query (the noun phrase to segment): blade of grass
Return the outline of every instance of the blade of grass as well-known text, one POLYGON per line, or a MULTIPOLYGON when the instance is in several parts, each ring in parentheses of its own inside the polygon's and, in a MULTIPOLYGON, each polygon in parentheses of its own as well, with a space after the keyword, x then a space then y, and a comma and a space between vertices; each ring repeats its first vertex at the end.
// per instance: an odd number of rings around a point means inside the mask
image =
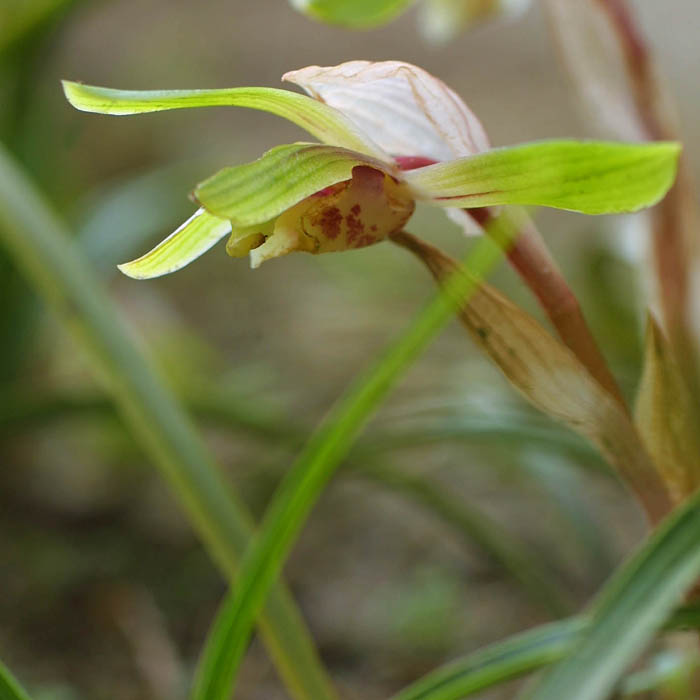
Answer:
MULTIPOLYGON (((471 545, 475 545, 518 584, 536 605, 558 617, 570 611, 570 605, 556 585, 551 582, 551 571, 531 550, 523 551, 524 544, 484 514, 450 495, 426 478, 403 473, 382 463, 381 458, 370 454, 375 447, 365 439, 351 452, 346 463, 350 475, 379 484, 413 501, 452 528, 471 545)), ((20 395, 9 395, 0 402, 0 435, 15 435, 23 429, 41 427, 56 421, 74 418, 97 418, 101 420, 117 418, 112 402, 99 396, 75 397, 56 395, 27 401, 20 395)), ((194 414, 211 425, 219 425, 228 430, 242 430, 264 441, 295 448, 302 443, 306 432, 288 421, 256 414, 234 400, 217 397, 214 391, 209 398, 185 398, 184 403, 194 414)))
MULTIPOLYGON (((253 522, 242 503, 234 497, 189 420, 130 337, 130 333, 107 296, 99 286, 58 220, 21 170, 0 144, 0 238, 26 276, 73 333, 77 341, 85 348, 119 408, 126 422, 179 498, 193 526, 228 580, 233 580, 253 529, 253 522)), ((274 591, 260 620, 263 637, 285 683, 294 697, 303 700, 334 699, 335 695, 319 662, 309 634, 288 593, 281 587, 274 591)))
MULTIPOLYGON (((569 454, 584 461, 583 465, 608 474, 611 470, 589 443, 551 422, 525 412, 512 412, 508 415, 479 415, 447 416, 408 427, 394 427, 390 424, 367 435, 360 443, 363 453, 390 452, 450 441, 465 441, 471 444, 496 444, 507 447, 536 446, 542 450, 549 450, 555 454, 569 454)), ((286 417, 255 412, 245 396, 234 396, 217 388, 206 388, 182 392, 179 397, 181 403, 192 413, 210 425, 228 429, 245 430, 262 438, 268 438, 300 446, 308 433, 302 426, 293 424, 286 417)), ((34 429, 54 420, 88 417, 92 414, 105 415, 113 412, 113 403, 102 396, 90 395, 53 394, 28 397, 20 393, 7 392, 0 399, 0 435, 11 435, 21 431, 34 429)))
POLYGON ((564 595, 561 587, 556 584, 554 574, 535 552, 505 530, 496 522, 463 500, 451 496, 445 489, 441 489, 429 480, 419 476, 406 474, 388 465, 372 460, 364 460, 352 471, 360 477, 364 477, 409 497, 452 527, 469 543, 474 543, 494 561, 513 577, 541 608, 557 616, 571 612, 571 602, 564 595))
POLYGON ((695 582, 700 572, 700 494, 696 494, 665 519, 638 551, 624 563, 598 596, 592 608, 591 624, 571 654, 548 673, 528 697, 534 700, 598 700, 607 696, 627 667, 643 649, 663 624, 682 594, 695 582))
MULTIPOLYGON (((461 700, 481 691, 527 674, 560 660, 574 648, 589 626, 590 620, 584 616, 570 618, 534 628, 487 646, 436 669, 393 696, 391 700, 461 700)), ((700 608, 695 605, 678 609, 666 622, 665 630, 696 628, 700 623, 700 608)), ((560 697, 568 699, 568 694, 560 697)))
MULTIPOLYGON (((447 282, 446 287, 414 320, 407 329, 368 370, 353 383, 316 431, 277 490, 266 512, 260 532, 245 555, 235 589, 224 602, 211 629, 200 663, 192 695, 199 700, 222 700, 228 698, 249 638, 253 623, 270 587, 278 576, 299 532, 318 497, 374 410, 388 393, 401 374, 419 354, 455 311, 458 303, 474 291, 483 277, 501 258, 501 248, 488 237, 483 237, 477 243, 466 262, 470 275, 456 274, 447 282)), ((514 232, 497 219, 492 228, 492 237, 506 245, 514 232)))
POLYGON ((521 676, 561 659, 572 647, 581 634, 587 622, 582 618, 571 618, 535 628, 500 642, 495 643, 437 669, 394 696, 391 700, 458 700, 493 686, 521 676))
POLYGON ((31 700, 30 696, 27 694, 5 665, 0 660, 0 700, 31 700))

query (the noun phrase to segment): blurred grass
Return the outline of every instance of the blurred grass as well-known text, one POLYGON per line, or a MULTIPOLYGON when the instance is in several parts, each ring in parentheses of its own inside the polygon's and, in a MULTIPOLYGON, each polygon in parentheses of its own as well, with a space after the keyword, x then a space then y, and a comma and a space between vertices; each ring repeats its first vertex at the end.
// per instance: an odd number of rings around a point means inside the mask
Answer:
POLYGON ((0 662, 0 697, 3 700, 30 700, 29 697, 2 662, 0 662))
MULTIPOLYGON (((7 153, 0 149, 0 232, 7 247, 32 283, 84 347, 121 410, 123 417, 179 498, 189 517, 216 562, 232 582, 236 574, 240 557, 252 532, 252 521, 243 504, 234 497, 188 420, 150 366, 131 342, 127 328, 102 292, 60 224, 7 153)), ((259 622, 271 653, 291 693, 300 699, 333 698, 334 692, 316 655, 312 640, 285 589, 277 588, 259 622)))

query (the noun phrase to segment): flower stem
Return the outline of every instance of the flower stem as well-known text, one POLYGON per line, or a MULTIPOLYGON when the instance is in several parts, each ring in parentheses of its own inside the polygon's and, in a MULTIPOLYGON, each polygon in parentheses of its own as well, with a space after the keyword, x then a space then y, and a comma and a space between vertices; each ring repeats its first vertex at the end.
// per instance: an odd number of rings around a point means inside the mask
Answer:
MULTIPOLYGON (((616 380, 612 374, 588 326, 576 297, 566 281, 532 221, 523 215, 519 224, 519 233, 506 252, 509 262, 536 297, 552 323, 562 341, 576 356, 600 385, 610 393, 628 414, 628 409, 616 380)), ((473 210, 467 210, 482 225, 493 218, 494 214, 488 209, 473 210)))

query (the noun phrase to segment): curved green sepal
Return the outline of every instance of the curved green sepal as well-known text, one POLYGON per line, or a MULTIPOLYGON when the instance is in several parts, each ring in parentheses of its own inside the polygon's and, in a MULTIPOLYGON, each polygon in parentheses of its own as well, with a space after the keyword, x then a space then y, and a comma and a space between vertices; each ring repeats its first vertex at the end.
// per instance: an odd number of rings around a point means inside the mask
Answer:
POLYGON ((291 4, 302 13, 316 20, 326 23, 357 29, 369 29, 389 23, 413 4, 415 0, 291 0, 291 4))
POLYGON ((337 183, 351 178, 353 168, 361 164, 386 172, 387 165, 358 153, 337 147, 303 143, 277 146, 266 153, 259 159, 244 165, 226 168, 199 185, 194 193, 197 200, 203 207, 216 216, 229 219, 237 226, 252 226, 272 219, 307 197, 337 183))
POLYGON ((666 193, 675 179, 680 145, 673 142, 634 144, 589 141, 543 141, 513 147, 497 149, 478 155, 433 165, 407 172, 403 176, 419 197, 441 206, 466 208, 506 204, 545 206, 591 214, 631 212, 656 204, 666 193))
POLYGON ((135 260, 118 266, 119 270, 128 276, 137 279, 149 279, 177 271, 207 251, 217 242, 231 231, 231 225, 229 221, 211 215, 203 209, 199 209, 193 216, 149 252, 135 260))
POLYGON ((185 108, 221 106, 233 106, 250 108, 272 113, 296 124, 324 143, 356 150, 382 159, 389 160, 387 155, 349 119, 336 109, 307 96, 286 90, 258 87, 245 87, 225 89, 165 90, 142 91, 134 90, 121 90, 85 85, 75 82, 63 80, 63 87, 67 100, 78 110, 95 113, 115 115, 129 115, 185 108))

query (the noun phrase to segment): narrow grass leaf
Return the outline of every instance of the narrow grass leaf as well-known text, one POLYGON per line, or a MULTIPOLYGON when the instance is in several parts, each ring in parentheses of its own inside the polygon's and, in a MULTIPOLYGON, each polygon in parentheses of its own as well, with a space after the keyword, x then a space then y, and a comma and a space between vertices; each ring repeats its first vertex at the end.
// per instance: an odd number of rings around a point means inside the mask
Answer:
POLYGON ((291 0, 291 4, 301 12, 312 18, 325 23, 337 25, 355 29, 369 29, 388 23, 408 8, 416 0, 291 0))
POLYGON ((31 700, 30 696, 23 689, 6 666, 0 660, 0 700, 31 700))
MULTIPOLYGON (((391 700, 460 700, 490 688, 530 673, 560 660, 573 650, 590 625, 588 617, 581 616, 562 620, 528 630, 475 651, 440 667, 421 678, 394 696, 391 700)), ((665 630, 696 628, 700 622, 700 611, 697 606, 687 606, 676 611, 665 623, 665 630)), ((565 694, 559 698, 568 700, 569 696, 565 694)))
POLYGON ((63 81, 64 92, 69 102, 77 109, 88 112, 115 115, 128 115, 184 108, 222 106, 244 107, 269 112, 289 120, 304 129, 324 143, 356 150, 388 161, 387 155, 356 127, 353 122, 337 110, 307 96, 281 89, 247 87, 223 89, 165 90, 142 91, 113 89, 86 85, 71 81, 63 81))
MULTIPOLYGON (((0 239, 37 291, 62 320, 88 354, 119 408, 127 424, 180 500, 194 528, 229 581, 233 580, 253 529, 253 521, 243 504, 233 495, 196 431, 148 362, 138 350, 123 320, 93 276, 62 225, 20 169, 0 144, 0 239)), ((274 590, 260 619, 263 638, 291 695, 298 700, 333 700, 335 695, 317 657, 308 632, 286 589, 279 587, 274 590)))
POLYGON ((595 601, 592 610, 591 623, 569 656, 547 673, 535 690, 525 696, 532 700, 600 700, 608 696, 629 665, 652 639, 668 618, 684 592, 692 586, 700 573, 700 494, 696 494, 673 512, 652 534, 642 547, 620 567, 595 601))
POLYGON ((353 168, 362 165, 385 171, 387 166, 376 160, 355 152, 337 147, 304 143, 296 143, 273 148, 252 163, 225 168, 196 187, 195 196, 201 205, 214 215, 231 220, 237 226, 252 226, 269 220, 311 195, 337 183, 351 178, 353 168))
POLYGON ((446 207, 476 207, 506 204, 545 206, 591 214, 630 212, 655 204, 663 197, 674 182, 680 150, 679 144, 671 142, 658 142, 646 144, 628 144, 607 142, 557 141, 543 141, 513 147, 494 149, 485 153, 409 171, 403 176, 422 198, 446 207))
MULTIPOLYGON (((250 637, 251 627, 272 584, 278 576, 305 521, 323 489, 350 448, 355 438, 381 400, 385 397, 401 374, 447 321, 456 307, 453 298, 465 298, 472 294, 483 277, 501 258, 501 250, 486 236, 477 243, 467 262, 472 276, 459 276, 448 282, 448 293, 440 294, 414 321, 405 332, 364 375, 357 380, 329 413, 277 490, 266 513, 258 536, 246 554, 235 589, 224 602, 213 624, 197 673, 194 696, 197 700, 222 700, 229 697, 241 660, 250 637)), ((492 232, 501 239, 510 239, 514 232, 497 220, 503 230, 492 232)))
POLYGON ((391 700, 457 700, 531 672, 557 661, 570 651, 586 625, 586 620, 582 618, 572 618, 536 628, 488 646, 432 672, 394 696, 391 700))
MULTIPOLYGON (((350 454, 348 460, 350 475, 378 484, 416 502, 434 517, 442 521, 472 546, 476 546, 520 586, 534 603, 553 614, 562 615, 570 608, 561 591, 550 581, 551 573, 533 552, 523 552, 523 544, 485 515, 454 497, 425 478, 405 474, 384 464, 382 458, 374 454, 376 446, 365 438, 350 454)), ((212 426, 217 426, 228 431, 239 430, 267 442, 296 448, 303 443, 306 432, 301 426, 295 427, 291 418, 281 420, 251 411, 250 403, 238 397, 221 395, 213 390, 180 397, 184 404, 199 418, 212 426)), ((0 406, 0 437, 21 435, 23 431, 37 429, 72 418, 97 417, 111 419, 115 417, 113 403, 100 396, 75 396, 60 394, 29 399, 20 395, 9 395, 0 406)))

